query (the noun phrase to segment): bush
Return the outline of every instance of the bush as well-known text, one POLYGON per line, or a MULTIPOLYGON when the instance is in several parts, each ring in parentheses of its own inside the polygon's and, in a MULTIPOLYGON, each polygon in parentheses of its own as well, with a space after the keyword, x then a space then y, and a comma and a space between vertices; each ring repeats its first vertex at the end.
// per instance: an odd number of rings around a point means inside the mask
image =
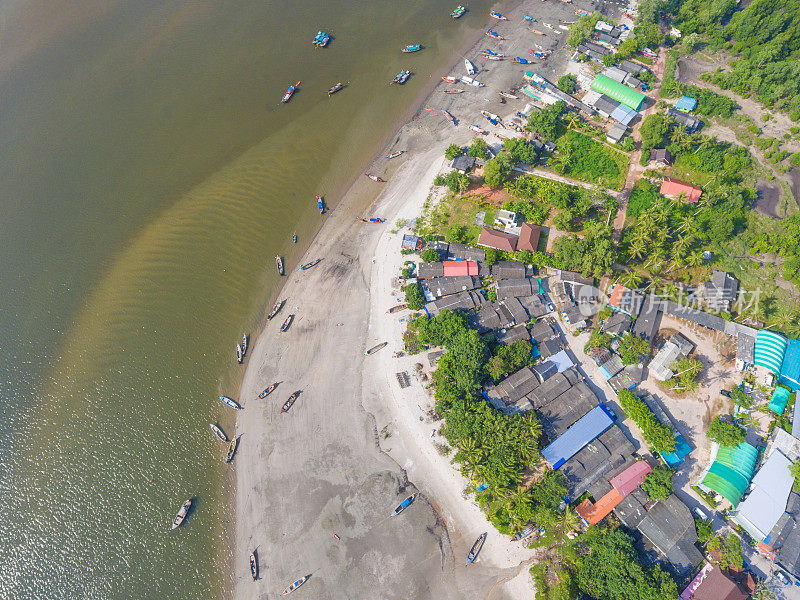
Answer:
POLYGON ((716 416, 712 422, 706 434, 707 437, 721 446, 730 447, 736 447, 745 441, 746 433, 744 429, 734 424, 722 420, 720 416, 716 416))
POLYGON ((424 250, 421 255, 421 259, 426 262, 437 262, 441 259, 438 251, 432 248, 427 248, 429 249, 424 250))
POLYGON ((668 426, 661 424, 647 405, 630 390, 621 390, 618 395, 619 400, 622 407, 630 418, 639 426, 646 442, 651 446, 654 451, 667 453, 674 452, 676 446, 673 432, 668 426))
POLYGON ((800 167, 800 152, 797 152, 791 155, 790 162, 791 164, 797 167, 800 167))
POLYGON ((485 160, 489 158, 488 145, 483 138, 475 138, 470 145, 467 152, 468 155, 477 158, 485 160))
POLYGON ((405 293, 405 299, 406 303, 411 310, 420 310, 425 304, 426 300, 419 284, 417 283, 413 283, 404 287, 403 289, 405 293))
POLYGON ((642 489, 647 493, 650 498, 658 500, 665 499, 674 491, 673 480, 673 470, 666 466, 657 466, 651 473, 647 474, 645 480, 642 484, 642 489))
POLYGON ((445 156, 448 160, 452 160, 463 154, 463 148, 456 144, 450 144, 445 151, 445 156))
POLYGON ((573 74, 565 74, 558 79, 557 85, 560 90, 568 94, 572 94, 577 84, 577 77, 573 74))
POLYGON ((700 519, 695 519, 695 524, 698 540, 702 543, 706 542, 713 537, 713 524, 709 521, 704 520, 700 519))

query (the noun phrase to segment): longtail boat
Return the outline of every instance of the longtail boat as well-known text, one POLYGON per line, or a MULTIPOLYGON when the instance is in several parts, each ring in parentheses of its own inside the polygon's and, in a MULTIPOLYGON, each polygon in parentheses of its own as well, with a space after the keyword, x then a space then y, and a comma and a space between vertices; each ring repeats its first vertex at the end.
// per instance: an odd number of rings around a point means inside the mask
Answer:
POLYGON ((446 119, 449 122, 455 126, 456 125, 456 121, 452 114, 446 110, 442 110, 442 114, 446 119))
POLYGON ((530 31, 535 34, 542 36, 546 36, 546 33, 540 31, 532 28, 529 28, 529 32, 530 31))
POLYGON ((283 332, 287 331, 291 325, 294 318, 294 314, 289 314, 281 326, 280 331, 283 332))
POLYGON ((530 61, 527 59, 519 57, 515 57, 512 59, 514 63, 523 64, 529 64, 530 61))
POLYGON ((237 343, 236 346, 236 351, 237 363, 242 365, 244 357, 242 350, 241 344, 237 343))
POLYGON ((404 53, 411 53, 416 52, 422 49, 422 46, 419 44, 415 44, 411 45, 408 45, 404 47, 401 51, 404 53))
POLYGON ((300 394, 302 390, 298 390, 291 395, 286 401, 283 405, 281 411, 283 413, 288 412, 296 401, 300 394))
POLYGON ((456 89, 449 89, 442 91, 447 94, 459 94, 464 93, 464 90, 456 89))
POLYGON ((280 595, 286 595, 292 592, 298 588, 306 582, 312 575, 307 575, 299 579, 294 582, 283 591, 280 595))
POLYGON ((281 103, 285 103, 288 102, 296 90, 299 86, 301 82, 299 81, 294 85, 290 85, 281 100, 281 103))
POLYGON ((497 20, 506 21, 509 19, 497 11, 492 11, 489 13, 490 17, 497 19, 497 20))
POLYGON ((278 300, 274 303, 270 313, 266 317, 270 320, 278 314, 282 308, 285 303, 285 300, 278 300))
POLYGON ((316 195, 315 197, 317 201, 317 206, 320 213, 320 214, 324 214, 325 210, 324 198, 320 195, 316 195))
POLYGON ((312 42, 315 47, 319 47, 321 48, 327 46, 330 40, 330 35, 320 30, 317 33, 312 42))
POLYGON ((500 96, 510 99, 519 99, 519 96, 507 92, 501 91, 499 93, 500 96))
POLYGON ((253 581, 256 581, 258 578, 258 563, 257 559, 256 550, 254 550, 250 556, 250 568, 253 581))
POLYGON ((283 261, 280 255, 276 255, 276 265, 279 275, 283 276, 284 274, 284 266, 283 261))
POLYGON ((275 382, 259 394, 258 398, 262 399, 266 397, 273 391, 274 391, 279 384, 279 382, 275 382))
POLYGON ((412 504, 418 494, 416 492, 401 502, 392 512, 390 516, 394 517, 398 515, 403 512, 406 508, 412 504))
POLYGON ((487 532, 485 532, 476 539, 467 556, 467 560, 466 564, 470 564, 474 562, 478 555, 481 550, 487 536, 487 532))
POLYGON ((306 270, 311 268, 317 264, 323 259, 319 258, 315 260, 305 264, 301 266, 301 270, 306 270))
POLYGON ((171 529, 173 530, 181 525, 184 521, 191 507, 192 503, 192 498, 188 498, 182 505, 179 511, 173 521, 171 529))
POLYGON ((450 15, 453 19, 457 19, 461 17, 466 11, 466 7, 459 5, 454 11, 450 13, 450 15))
POLYGON ((335 93, 339 91, 345 87, 340 81, 326 91, 327 95, 330 96, 335 93))
POLYGON ((365 355, 370 355, 380 350, 389 344, 387 343, 389 342, 382 342, 370 348, 365 351, 365 355))
POLYGON ((443 75, 442 80, 452 83, 456 83, 458 80, 458 78, 454 76, 444 76, 443 75))
POLYGON ((535 22, 538 21, 534 18, 526 14, 523 14, 523 18, 528 21, 531 22, 535 22))
POLYGON ((400 150, 393 152, 386 156, 387 159, 392 159, 398 157, 404 153, 404 151, 400 150))
POLYGON ((210 426, 213 433, 223 442, 228 443, 229 441, 228 437, 220 427, 212 423, 210 426))
POLYGON ((220 401, 227 406, 236 410, 242 410, 243 408, 239 403, 229 397, 225 396, 219 396, 220 401))
POLYGON ((411 73, 407 70, 403 70, 394 77, 390 84, 398 84, 402 85, 407 81, 411 73))
POLYGON ((365 174, 368 178, 376 182, 382 183, 386 181, 384 180, 378 176, 371 174, 365 174))
POLYGON ((475 125, 470 125, 469 129, 474 132, 482 135, 486 135, 487 131, 475 125))
POLYGON ((505 37, 502 36, 496 32, 489 28, 485 34, 485 35, 493 39, 500 40, 505 40, 505 37))
POLYGON ((232 461, 237 450, 240 436, 234 436, 229 445, 226 456, 225 461, 226 463, 230 463, 232 461))
POLYGON ((249 346, 249 341, 248 334, 244 333, 243 336, 241 344, 242 348, 242 353, 245 357, 249 346))
POLYGON ((487 60, 499 61, 503 60, 504 56, 505 55, 493 54, 485 54, 484 53, 483 58, 487 60))

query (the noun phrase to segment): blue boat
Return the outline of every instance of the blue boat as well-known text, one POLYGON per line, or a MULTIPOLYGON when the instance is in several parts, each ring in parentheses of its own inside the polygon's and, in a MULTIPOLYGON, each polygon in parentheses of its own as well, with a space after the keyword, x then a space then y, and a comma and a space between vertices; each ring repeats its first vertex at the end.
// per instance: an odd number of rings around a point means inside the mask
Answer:
POLYGON ((486 54, 488 54, 493 56, 497 56, 499 55, 495 52, 489 49, 485 49, 483 52, 486 54))
POLYGON ((224 396, 219 396, 219 400, 231 408, 238 410, 240 410, 243 408, 239 403, 232 399, 228 397, 224 396))
POLYGON ((494 39, 500 40, 504 40, 505 38, 496 32, 491 29, 488 29, 485 35, 494 39))
POLYGON ((404 53, 411 53, 416 52, 422 49, 422 46, 419 44, 415 44, 413 45, 408 45, 402 49, 403 54, 404 53))
POLYGON ((325 212, 324 200, 320 195, 316 195, 319 213, 322 214, 325 212))
POLYGON ((326 47, 330 40, 330 35, 320 30, 317 33, 312 43, 317 47, 326 47))
POLYGON ((403 70, 389 83, 394 84, 399 84, 401 85, 405 83, 409 77, 411 73, 407 70, 403 70))
POLYGON ((524 19, 530 22, 537 22, 537 20, 529 15, 523 14, 524 19))
POLYGON ((527 64, 530 62, 526 59, 521 57, 515 57, 513 60, 513 62, 520 64, 527 64))
POLYGON ((397 506, 391 514, 392 517, 397 515, 404 511, 407 507, 411 505, 415 499, 418 494, 415 493, 405 499, 401 504, 397 506))

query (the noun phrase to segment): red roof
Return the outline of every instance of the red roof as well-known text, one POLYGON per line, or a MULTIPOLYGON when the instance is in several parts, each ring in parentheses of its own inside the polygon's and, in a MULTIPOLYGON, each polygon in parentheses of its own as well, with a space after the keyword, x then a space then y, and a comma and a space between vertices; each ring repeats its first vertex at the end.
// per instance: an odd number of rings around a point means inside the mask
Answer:
POLYGON ((459 261, 443 261, 443 276, 478 276, 478 267, 476 261, 470 261, 463 260, 459 261))
POLYGON ((624 497, 634 491, 645 479, 647 474, 651 473, 652 469, 649 463, 645 460, 641 460, 636 462, 610 481, 611 485, 615 489, 624 497))
POLYGON ((477 243, 478 245, 509 252, 514 252, 517 246, 518 236, 494 229, 483 228, 480 233, 477 243))
POLYGON ((624 292, 628 291, 626 287, 617 283, 612 286, 611 294, 608 302, 609 306, 620 307, 620 303, 622 299, 624 292))
POLYGON ((526 222, 522 224, 517 245, 517 250, 524 251, 536 252, 538 247, 541 230, 541 226, 539 225, 531 224, 526 222))
POLYGON ((702 189, 698 187, 685 182, 668 177, 665 177, 659 192, 665 196, 671 198, 675 198, 682 194, 686 196, 686 201, 692 203, 697 203, 702 193, 702 189))

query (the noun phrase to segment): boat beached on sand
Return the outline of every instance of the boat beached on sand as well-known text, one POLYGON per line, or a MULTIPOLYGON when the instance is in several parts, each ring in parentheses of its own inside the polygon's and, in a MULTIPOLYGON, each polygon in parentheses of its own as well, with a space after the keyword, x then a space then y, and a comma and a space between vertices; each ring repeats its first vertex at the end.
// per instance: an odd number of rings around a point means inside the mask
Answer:
POLYGON ((484 34, 491 38, 498 40, 505 40, 505 38, 496 32, 491 29, 488 29, 486 33, 484 34))
POLYGON ((226 456, 225 461, 226 463, 230 463, 233 459, 235 454, 238 447, 239 439, 242 436, 234 436, 229 445, 226 456))
POLYGON ((413 503, 418 493, 414 493, 401 502, 401 504, 396 507, 390 516, 397 516, 413 503))
POLYGON ((249 559, 250 563, 250 569, 253 581, 257 581, 259 572, 258 569, 258 563, 257 559, 256 550, 254 550, 251 554, 249 559))
POLYGON ((469 129, 474 132, 483 135, 487 135, 487 131, 481 128, 476 125, 470 125, 469 129))
POLYGON ((191 507, 192 503, 192 498, 188 498, 182 505, 179 511, 173 521, 171 528, 173 530, 181 525, 184 521, 191 507))
POLYGON ((293 94, 299 86, 301 82, 299 81, 294 85, 290 85, 281 100, 281 103, 285 103, 289 101, 293 94))
POLYGON ((301 393, 301 390, 297 390, 288 398, 281 408, 281 412, 284 413, 289 411, 301 393))
POLYGON ((370 174, 365 174, 368 178, 376 182, 382 183, 386 181, 376 175, 370 174))
POLYGON ((387 159, 392 159, 398 157, 404 153, 404 151, 400 150, 393 152, 386 156, 387 159))
POLYGON ((284 332, 288 330, 292 322, 295 315, 293 314, 289 314, 281 326, 280 331, 284 332))
POLYGON ((258 398, 262 399, 268 396, 279 384, 279 382, 275 382, 259 394, 258 398))
POLYGON ((210 426, 213 433, 223 442, 228 443, 229 441, 228 437, 220 427, 212 423, 210 426))
POLYGON ((319 258, 315 260, 305 264, 301 266, 301 270, 306 270, 311 268, 317 264, 323 259, 319 258))
POLYGON ((270 320, 279 313, 285 303, 285 300, 277 300, 274 304, 272 309, 266 317, 270 320))
POLYGON ((488 14, 492 17, 498 20, 505 21, 509 20, 508 19, 508 18, 496 11, 492 11, 488 14))
POLYGON ((226 396, 219 396, 220 401, 226 405, 234 409, 239 410, 243 408, 239 403, 232 399, 226 396))
POLYGON ((467 59, 464 59, 465 68, 466 68, 468 75, 473 75, 475 74, 477 70, 475 66, 472 62, 467 59))
POLYGON ((486 85, 476 80, 465 76, 461 78, 461 82, 470 85, 477 87, 483 87, 486 85))
POLYGON ((442 114, 446 119, 450 123, 455 126, 456 125, 456 121, 452 114, 448 111, 443 109, 442 114))
POLYGON ((450 94, 459 94, 464 93, 464 90, 456 89, 447 89, 443 91, 445 92, 443 93, 450 94))
POLYGON ((280 595, 286 595, 292 592, 298 588, 306 582, 312 575, 307 575, 299 579, 294 582, 283 591, 280 595))
POLYGON ((450 83, 455 83, 459 81, 458 77, 452 76, 443 76, 441 79, 450 83))
POLYGON ((470 550, 467 557, 467 564, 473 563, 477 557, 484 543, 487 536, 487 532, 483 532, 476 540, 470 550))
POLYGON ((383 348, 388 345, 388 342, 382 342, 370 348, 365 351, 365 355, 370 355, 382 349, 383 348))

